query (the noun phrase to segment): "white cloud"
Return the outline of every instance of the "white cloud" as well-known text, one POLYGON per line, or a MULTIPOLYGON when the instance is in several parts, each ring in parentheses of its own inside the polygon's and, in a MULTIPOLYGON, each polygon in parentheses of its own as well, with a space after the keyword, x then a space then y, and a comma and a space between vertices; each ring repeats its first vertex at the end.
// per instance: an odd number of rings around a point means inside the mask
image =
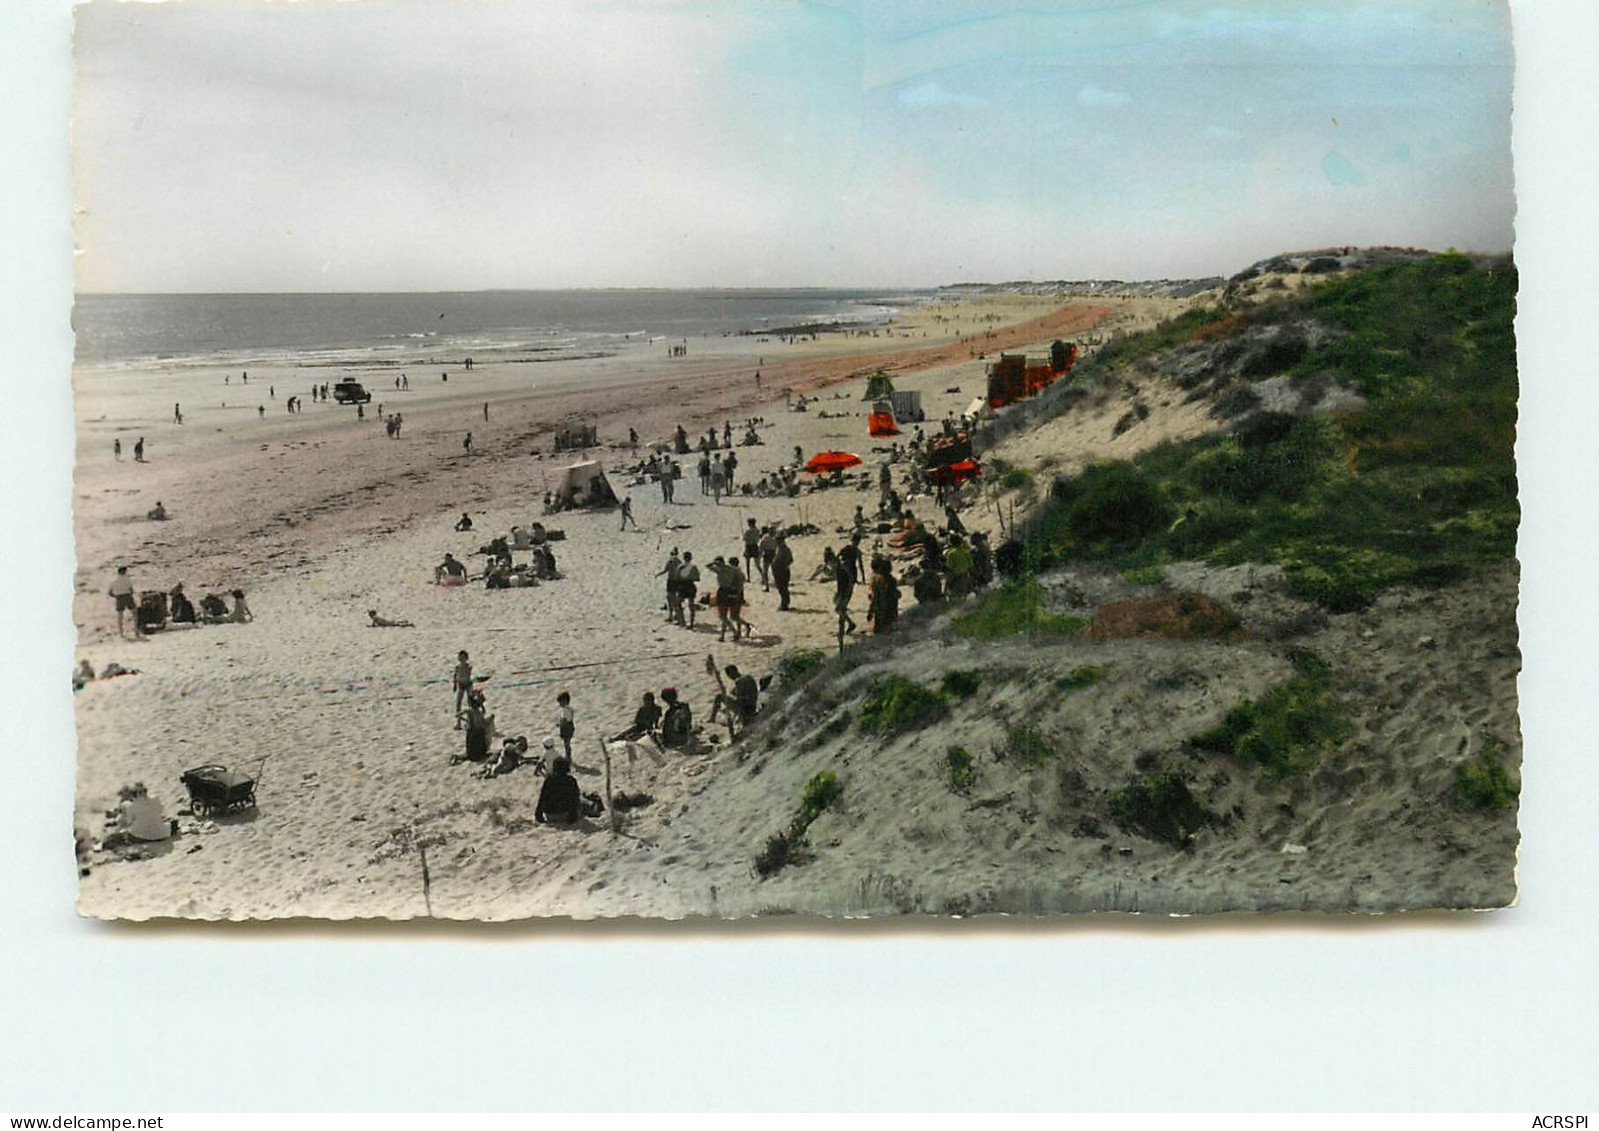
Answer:
POLYGON ((1132 101, 1132 96, 1124 92, 1102 88, 1092 83, 1086 83, 1078 89, 1077 100, 1083 106, 1102 108, 1124 107, 1132 101))
POLYGON ((985 104, 983 99, 966 95, 952 93, 936 82, 931 81, 902 90, 899 95, 900 104, 915 107, 933 107, 956 106, 966 108, 978 107, 985 104))

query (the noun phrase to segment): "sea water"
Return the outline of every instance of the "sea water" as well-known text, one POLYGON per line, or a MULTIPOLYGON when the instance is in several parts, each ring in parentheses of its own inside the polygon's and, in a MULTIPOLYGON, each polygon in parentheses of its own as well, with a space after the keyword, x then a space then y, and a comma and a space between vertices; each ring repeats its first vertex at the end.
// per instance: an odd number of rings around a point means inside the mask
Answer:
POLYGON ((651 340, 662 343, 831 323, 872 324, 888 319, 898 308, 926 300, 932 293, 802 289, 675 290, 619 289, 607 290, 312 294, 92 294, 79 296, 73 314, 77 362, 98 365, 162 365, 381 364, 416 359, 513 353, 559 356, 600 356, 628 341, 651 340))

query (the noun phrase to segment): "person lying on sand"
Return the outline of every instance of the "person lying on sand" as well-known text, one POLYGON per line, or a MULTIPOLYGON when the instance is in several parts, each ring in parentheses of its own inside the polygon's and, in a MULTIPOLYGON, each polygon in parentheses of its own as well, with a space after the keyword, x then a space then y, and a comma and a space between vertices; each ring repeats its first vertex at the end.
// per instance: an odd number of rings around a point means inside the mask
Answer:
POLYGON ((494 755, 477 775, 482 778, 492 778, 513 771, 524 762, 528 744, 525 736, 507 737, 500 751, 494 755))
POLYGON ((576 825, 581 815, 581 792, 575 778, 571 772, 571 762, 565 757, 556 757, 549 775, 545 781, 535 808, 535 822, 569 826, 576 825))
POLYGON ((380 616, 375 609, 369 609, 368 614, 370 622, 369 627, 386 628, 415 627, 409 620, 391 620, 380 616))

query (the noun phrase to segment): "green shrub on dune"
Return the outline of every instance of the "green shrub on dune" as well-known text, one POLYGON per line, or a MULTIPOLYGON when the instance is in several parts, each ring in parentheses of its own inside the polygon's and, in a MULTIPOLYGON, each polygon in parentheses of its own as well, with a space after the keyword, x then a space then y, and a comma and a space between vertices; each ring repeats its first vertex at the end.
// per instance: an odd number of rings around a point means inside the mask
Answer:
MULTIPOLYGON (((1279 563, 1294 593, 1337 613, 1366 608, 1381 591, 1396 585, 1439 586, 1463 577, 1473 564, 1513 558, 1519 517, 1514 459, 1517 384, 1513 329, 1517 272, 1448 255, 1361 271, 1244 316, 1262 324, 1312 319, 1334 330, 1312 348, 1302 336, 1282 336, 1254 362, 1261 371, 1284 371, 1297 388, 1352 388, 1367 400, 1363 409, 1326 418, 1260 413, 1245 418, 1234 433, 1163 445, 1127 462, 1096 465, 1058 482, 1024 531, 1025 557, 1037 569, 1074 560, 1106 560, 1128 575, 1153 577, 1159 566, 1182 560, 1279 563)), ((1167 347, 1175 339, 1170 328, 1118 351, 1130 357, 1167 347)))
POLYGON ((1177 774, 1166 774, 1136 780, 1112 795, 1109 805, 1112 818, 1126 831, 1181 847, 1191 846, 1195 833, 1218 819, 1216 814, 1205 808, 1193 795, 1186 781, 1177 774))
POLYGON ((1499 809, 1514 803, 1519 795, 1519 789, 1512 781, 1502 758, 1502 744, 1491 735, 1485 735, 1482 748, 1479 753, 1457 767, 1451 794, 1456 803, 1481 809, 1499 809))
POLYGON ((1067 637, 1080 634, 1090 622, 1084 618, 1048 613, 1045 607, 1045 592, 1043 586, 1031 578, 1020 578, 983 593, 972 609, 956 617, 953 623, 955 634, 972 639, 993 640, 1024 633, 1067 637))
POLYGON ((1292 657, 1298 675, 1256 700, 1243 702, 1232 708, 1217 725, 1193 737, 1191 744, 1199 749, 1229 755, 1279 778, 1295 775, 1315 765, 1323 751, 1347 739, 1352 729, 1332 691, 1332 674, 1325 662, 1310 652, 1296 651, 1292 657))
POLYGON ((860 717, 861 728, 869 733, 894 734, 919 729, 943 717, 949 710, 944 696, 896 673, 875 684, 862 707, 860 717))

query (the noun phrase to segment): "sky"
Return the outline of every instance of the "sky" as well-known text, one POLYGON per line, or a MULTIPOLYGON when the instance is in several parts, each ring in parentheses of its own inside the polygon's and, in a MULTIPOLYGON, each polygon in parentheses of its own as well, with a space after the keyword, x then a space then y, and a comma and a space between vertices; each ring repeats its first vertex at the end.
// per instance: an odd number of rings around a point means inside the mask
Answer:
POLYGON ((79 291, 382 291, 619 286, 927 286, 966 281, 1226 275, 1281 251, 1352 243, 1506 252, 1513 242, 1510 19, 1503 0, 1092 0, 876 2, 388 0, 198 0, 156 4, 95 1, 78 8, 73 136, 79 291))

